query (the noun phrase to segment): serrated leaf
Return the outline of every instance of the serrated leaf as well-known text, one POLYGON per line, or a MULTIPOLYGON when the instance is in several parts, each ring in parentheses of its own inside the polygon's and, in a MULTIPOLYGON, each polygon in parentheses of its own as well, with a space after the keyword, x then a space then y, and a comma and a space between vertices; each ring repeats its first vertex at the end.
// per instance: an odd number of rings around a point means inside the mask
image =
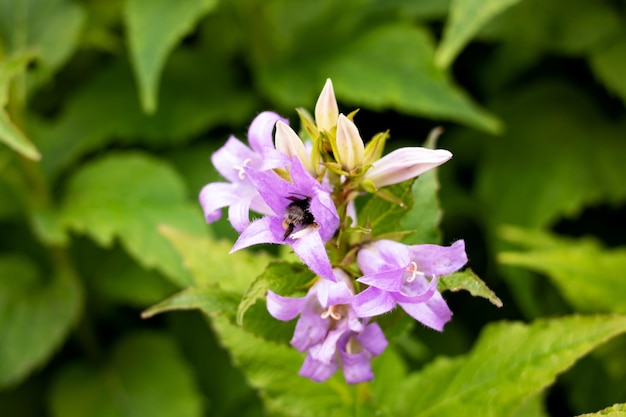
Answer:
POLYGON ((599 345, 626 331, 626 317, 616 316, 573 316, 550 320, 539 320, 530 325, 503 322, 489 325, 485 329, 469 355, 453 359, 438 359, 422 371, 407 378, 402 389, 403 394, 396 406, 397 415, 436 416, 440 417, 464 415, 498 416, 511 415, 523 402, 526 398, 553 383, 557 375, 572 366, 575 361, 599 345))
POLYGON ((191 31, 199 19, 215 6, 217 0, 187 0, 177 2, 175 6, 168 0, 129 0, 125 2, 124 14, 127 30, 131 60, 139 86, 141 103, 145 113, 152 114, 157 109, 158 84, 161 73, 165 65, 166 58, 183 37, 191 31))
POLYGON ((484 25, 495 16, 499 14, 511 6, 519 2, 519 0, 453 0, 450 5, 450 11, 444 28, 442 41, 436 50, 435 61, 439 67, 445 68, 449 67, 461 50, 484 25))
POLYGON ((48 282, 41 279, 35 265, 27 259, 17 255, 13 256, 6 255, 0 258, 0 330, 0 387, 17 384, 25 378, 35 369, 44 364, 60 346, 78 318, 82 305, 83 297, 81 289, 75 277, 66 274, 52 272, 48 282))
POLYGON ((626 300, 623 296, 626 292, 626 282, 623 278, 623 272, 626 268, 626 248, 608 249, 604 248, 595 240, 588 238, 578 240, 554 237, 546 233, 531 232, 525 236, 522 229, 515 229, 515 234, 507 233, 502 236, 515 243, 511 237, 522 240, 529 250, 522 252, 507 251, 499 254, 500 262, 510 265, 524 267, 546 275, 560 290, 565 299, 580 312, 612 312, 626 314, 626 300), (539 238, 533 246, 531 238, 539 234, 539 238))
POLYGON ((626 417, 626 403, 622 403, 620 404, 616 404, 610 407, 604 409, 595 413, 589 413, 577 416, 580 417, 626 417))
POLYGON ((142 318, 149 318, 157 314, 169 311, 182 310, 191 310, 195 309, 203 311, 206 315, 225 314, 234 319, 237 309, 237 305, 240 299, 239 295, 231 292, 225 291, 216 286, 210 286, 208 287, 189 287, 161 302, 149 308, 142 313, 142 318))
POLYGON ((626 104, 626 78, 622 75, 626 73, 626 34, 623 32, 612 41, 600 47, 594 49, 591 54, 590 59, 591 67, 596 75, 604 84, 609 90, 620 97, 622 102, 626 104))
POLYGON ((371 228, 373 236, 378 236, 387 233, 397 232, 400 223, 403 216, 411 210, 413 206, 413 195, 411 190, 414 180, 409 180, 404 182, 385 187, 381 191, 392 196, 398 202, 393 202, 388 198, 384 198, 377 195, 371 195, 363 207, 357 214, 357 218, 360 225, 367 225, 371 228))
POLYGON ((28 84, 29 90, 46 80, 69 58, 76 46, 79 33, 85 17, 82 7, 75 2, 67 0, 26 0, 12 1, 0 1, 0 38, 8 54, 34 54, 38 65, 29 71, 28 84))
POLYGON ((116 345, 109 361, 100 369, 81 362, 71 364, 63 368, 53 383, 50 402, 54 417, 77 417, 92 416, 96 417, 115 416, 198 417, 202 415, 202 399, 195 384, 192 372, 170 338, 162 334, 145 332, 129 336, 116 345))
POLYGON ((61 215, 64 222, 75 231, 89 235, 102 246, 111 246, 115 238, 119 238, 125 249, 143 266, 159 270, 175 284, 182 288, 194 282, 188 271, 183 268, 181 259, 167 240, 158 233, 158 226, 165 224, 189 231, 199 231, 206 227, 198 207, 188 202, 184 185, 175 171, 157 159, 138 153, 119 153, 109 155, 86 165, 70 179, 63 201, 61 215))
POLYGON ((243 293, 253 280, 261 274, 272 258, 263 252, 256 252, 240 251, 229 254, 233 243, 222 240, 217 242, 206 236, 200 236, 167 226, 161 226, 158 231, 169 240, 183 259, 185 266, 193 276, 195 284, 199 286, 212 285, 217 285, 224 290, 243 293))
POLYGON ((448 290, 454 292, 462 290, 468 291, 472 296, 485 298, 497 307, 502 307, 502 302, 472 270, 466 268, 466 270, 441 277, 438 282, 438 290, 441 292, 448 290))
POLYGON ((297 264, 284 262, 274 262, 269 264, 263 273, 256 278, 244 293, 237 313, 237 324, 242 325, 245 312, 260 299, 264 299, 269 289, 282 296, 303 296, 307 288, 307 284, 311 283, 315 276, 308 268, 301 264, 297 264))
POLYGON ((230 351, 236 364, 246 375, 251 385, 259 390, 270 412, 279 413, 279 415, 304 417, 316 417, 324 415, 335 416, 349 415, 357 400, 354 392, 337 375, 327 382, 320 384, 298 376, 298 371, 304 359, 304 355, 289 346, 268 341, 250 334, 224 317, 212 317, 212 323, 222 342, 230 351))
POLYGON ((413 204, 411 209, 403 216, 400 222, 400 230, 414 230, 415 232, 404 238, 402 242, 408 245, 421 244, 439 244, 441 240, 441 235, 439 229, 439 224, 442 216, 442 212, 438 197, 439 183, 436 168, 420 175, 416 180, 412 187, 413 204))

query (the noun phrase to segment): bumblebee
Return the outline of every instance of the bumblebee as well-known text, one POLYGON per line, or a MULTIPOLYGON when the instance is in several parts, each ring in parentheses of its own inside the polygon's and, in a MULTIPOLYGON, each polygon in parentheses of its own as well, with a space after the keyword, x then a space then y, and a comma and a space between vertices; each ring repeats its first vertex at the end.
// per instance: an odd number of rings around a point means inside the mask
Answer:
POLYGON ((308 226, 316 224, 313 214, 309 211, 310 203, 310 197, 300 198, 292 196, 286 197, 292 202, 287 206, 282 224, 285 231, 283 239, 284 240, 293 233, 295 226, 308 226))

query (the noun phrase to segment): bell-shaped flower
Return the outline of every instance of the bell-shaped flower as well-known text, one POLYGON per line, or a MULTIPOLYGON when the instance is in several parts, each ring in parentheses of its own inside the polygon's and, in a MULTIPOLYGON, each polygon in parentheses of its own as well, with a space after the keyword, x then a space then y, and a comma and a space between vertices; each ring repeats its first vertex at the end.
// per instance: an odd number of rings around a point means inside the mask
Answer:
POLYGON ((362 139, 356 126, 352 121, 342 114, 340 114, 337 123, 336 140, 334 149, 335 157, 337 161, 346 172, 349 172, 363 164, 364 158, 364 144, 362 139))
POLYGON ((310 153, 306 148, 302 140, 294 130, 288 125, 279 120, 276 124, 276 130, 275 139, 276 149, 290 158, 296 158, 300 160, 308 172, 313 176, 317 175, 317 171, 313 167, 311 160, 310 153))
POLYGON ((244 229, 232 248, 231 252, 254 245, 264 243, 271 243, 289 245, 300 259, 316 274, 326 279, 335 280, 324 243, 333 237, 339 225, 339 216, 327 188, 318 182, 308 173, 299 159, 295 158, 291 160, 290 171, 291 181, 286 180, 273 171, 258 171, 245 168, 245 173, 271 211, 268 215, 251 223, 244 229))
POLYGON ((298 351, 308 352, 299 374, 318 382, 324 381, 333 375, 338 368, 342 369, 347 383, 357 383, 372 380, 371 358, 380 354, 388 345, 381 328, 375 323, 368 323, 367 319, 358 318, 351 305, 354 299, 352 285, 344 271, 334 270, 337 283, 326 280, 319 280, 303 298, 287 298, 268 291, 267 300, 267 308, 271 315, 279 320, 288 321, 299 316, 291 343, 298 351))
POLYGON ((230 182, 216 182, 205 185, 200 192, 199 199, 207 222, 211 223, 220 219, 223 207, 229 207, 229 220, 234 228, 241 233, 249 224, 249 210, 264 214, 272 214, 272 210, 263 200, 246 174, 246 170, 266 170, 284 166, 290 162, 288 158, 275 150, 272 135, 275 124, 279 121, 286 124, 287 120, 272 112, 262 112, 254 119, 249 128, 247 136, 250 148, 232 135, 226 143, 212 155, 211 160, 217 171, 230 182))
POLYGON ((327 79, 322 91, 316 103, 315 110, 315 119, 317 128, 321 131, 331 132, 335 127, 337 125, 339 112, 331 79, 327 79))
POLYGON ((452 157, 452 153, 443 149, 436 149, 436 150, 420 147, 407 147, 394 150, 373 163, 371 167, 367 170, 364 176, 364 180, 369 180, 378 188, 398 183, 418 176, 423 173, 444 163, 452 157))
POLYGON ((357 280, 370 286, 358 294, 353 305, 358 317, 371 317, 385 313, 393 309, 398 304, 411 316, 425 325, 441 332, 446 322, 450 320, 452 314, 441 294, 437 290, 437 278, 455 272, 468 262, 464 244, 461 239, 448 247, 428 244, 408 246, 398 242, 387 240, 380 240, 363 247, 357 255, 357 262, 364 275, 357 280))

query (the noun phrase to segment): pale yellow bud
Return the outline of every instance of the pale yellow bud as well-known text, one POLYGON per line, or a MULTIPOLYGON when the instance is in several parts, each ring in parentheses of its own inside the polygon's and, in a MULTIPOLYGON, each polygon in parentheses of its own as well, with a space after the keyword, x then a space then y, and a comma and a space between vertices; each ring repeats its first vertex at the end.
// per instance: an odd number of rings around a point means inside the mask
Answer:
POLYGON ((333 128, 337 125, 337 121, 339 112, 331 80, 327 79, 324 87, 317 101, 315 108, 315 118, 318 129, 321 131, 331 132, 333 128))

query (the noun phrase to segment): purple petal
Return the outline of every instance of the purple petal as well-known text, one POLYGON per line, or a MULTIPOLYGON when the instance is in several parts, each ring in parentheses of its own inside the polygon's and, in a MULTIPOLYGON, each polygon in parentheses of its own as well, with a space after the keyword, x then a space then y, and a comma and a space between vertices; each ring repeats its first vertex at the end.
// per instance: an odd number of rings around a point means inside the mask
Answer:
POLYGON ((336 281, 324 243, 317 231, 313 231, 296 239, 290 239, 290 245, 294 251, 298 256, 313 272, 322 277, 331 281, 336 281))
POLYGON ((449 247, 428 244, 420 245, 415 245, 410 247, 411 259, 417 263, 419 270, 428 276, 432 275, 439 276, 447 275, 460 269, 468 261, 463 240, 459 240, 449 247))
POLYGON ((437 292, 435 292, 430 300, 424 303, 399 303, 402 308, 411 316, 423 324, 436 330, 442 331, 445 324, 451 319, 452 313, 441 295, 437 292))
POLYGON ((199 201, 201 205, 207 222, 211 223, 220 219, 222 214, 221 208, 228 206, 240 200, 236 193, 237 188, 234 184, 218 182, 206 184, 199 193, 199 201))
POLYGON ((341 336, 345 334, 347 330, 346 328, 338 328, 340 329, 329 330, 322 342, 312 346, 309 349, 309 355, 316 360, 325 364, 330 364, 334 360, 337 349, 337 343, 341 336))
POLYGON ((380 355, 386 348, 388 344, 383 332, 378 323, 370 323, 361 334, 357 336, 357 338, 361 345, 368 351, 375 356, 380 355))
POLYGON ((339 226, 340 220, 337 212, 329 193, 326 191, 316 190, 315 194, 310 203, 310 211, 314 218, 316 223, 320 226, 319 230, 322 238, 325 242, 331 239, 339 226))
POLYGON ((264 147, 269 147, 274 148, 273 139, 273 132, 275 124, 279 120, 287 124, 289 124, 288 120, 281 117, 277 114, 273 112, 265 111, 256 116, 249 128, 247 136, 248 138, 248 142, 253 149, 259 153, 262 153, 264 147))
POLYGON ((342 367, 345 380, 350 384, 354 384, 369 381, 373 379, 373 373, 371 367, 371 357, 367 352, 363 351, 359 353, 353 354, 348 353, 344 350, 340 348, 340 353, 342 360, 342 367))
POLYGON ((297 196, 299 193, 295 185, 285 180, 273 171, 258 171, 251 169, 246 169, 246 174, 257 190, 259 194, 269 207, 277 214, 283 215, 286 209, 291 202, 287 197, 292 196, 297 196))
POLYGON ((275 318, 282 321, 290 321, 299 315, 306 302, 306 298, 295 298, 283 297, 269 290, 267 291, 266 305, 269 313, 275 318))
POLYGON ((282 238, 277 240, 274 233, 270 230, 271 222, 276 218, 270 217, 264 217, 253 222, 241 233, 230 252, 231 253, 250 246, 263 243, 282 243, 282 238))
POLYGON ((324 364, 314 359, 308 354, 299 372, 300 376, 308 378, 316 382, 323 382, 329 378, 335 373, 337 369, 337 365, 336 361, 333 361, 329 364, 324 364))
POLYGON ((231 204, 229 208, 229 221, 235 230, 240 233, 250 224, 249 215, 250 199, 243 199, 238 201, 231 204))
POLYGON ((435 276, 428 284, 425 283, 429 282, 424 278, 417 278, 416 282, 418 279, 423 282, 424 285, 419 286, 423 291, 413 294, 408 294, 405 292, 398 292, 391 294, 396 300, 397 302, 410 303, 414 304, 417 303, 422 303, 428 301, 437 291, 437 280, 435 276))
POLYGON ((401 268, 367 275, 357 279, 357 281, 386 291, 397 292, 401 291, 403 282, 402 278, 405 268, 401 268))
POLYGON ((407 268, 411 262, 409 246, 390 240, 379 240, 368 245, 358 252, 357 261, 360 268, 364 275, 374 274, 378 272, 395 270, 399 268, 407 268))
POLYGON ((321 311, 320 311, 310 304, 312 300, 307 300, 307 306, 303 307, 292 338, 290 344, 299 351, 303 352, 315 345, 321 343, 326 337, 331 321, 329 318, 321 318, 321 311))
POLYGON ((211 155, 211 161, 219 173, 225 178, 234 183, 242 182, 240 175, 244 166, 244 162, 247 160, 252 161, 260 158, 258 155, 239 140, 233 136, 231 136, 224 145, 211 155))
POLYGON ((392 310, 396 306, 396 302, 390 293, 373 287, 370 287, 355 296, 352 306, 358 317, 371 317, 386 313, 387 312, 392 310))

